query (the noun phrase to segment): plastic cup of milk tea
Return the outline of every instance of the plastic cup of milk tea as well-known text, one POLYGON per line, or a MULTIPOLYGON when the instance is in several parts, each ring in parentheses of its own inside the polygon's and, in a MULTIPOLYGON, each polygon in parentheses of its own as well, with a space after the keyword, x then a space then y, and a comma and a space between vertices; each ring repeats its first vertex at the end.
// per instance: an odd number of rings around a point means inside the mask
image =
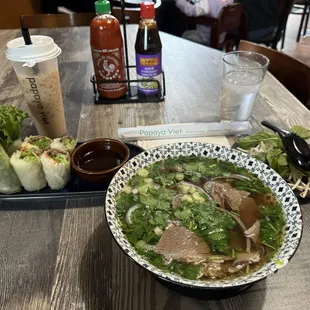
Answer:
POLYGON ((45 36, 35 35, 31 37, 32 45, 26 45, 22 37, 12 40, 7 43, 7 48, 6 55, 7 59, 11 60, 27 103, 28 108, 39 134, 45 136, 52 138, 60 137, 66 134, 66 125, 60 81, 59 76, 57 57, 61 54, 61 50, 57 45, 52 38, 45 36))

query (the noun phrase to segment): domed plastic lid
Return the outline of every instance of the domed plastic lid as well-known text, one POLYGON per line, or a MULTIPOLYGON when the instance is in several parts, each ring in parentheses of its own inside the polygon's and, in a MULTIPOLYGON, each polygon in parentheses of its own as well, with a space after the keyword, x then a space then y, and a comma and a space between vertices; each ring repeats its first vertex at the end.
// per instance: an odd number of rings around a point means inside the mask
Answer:
POLYGON ((38 35, 31 36, 31 40, 33 44, 29 45, 25 45, 23 37, 17 38, 12 40, 7 43, 7 48, 6 55, 7 59, 18 62, 23 62, 30 67, 33 67, 36 63, 48 60, 56 57, 60 55, 61 50, 51 37, 38 35))

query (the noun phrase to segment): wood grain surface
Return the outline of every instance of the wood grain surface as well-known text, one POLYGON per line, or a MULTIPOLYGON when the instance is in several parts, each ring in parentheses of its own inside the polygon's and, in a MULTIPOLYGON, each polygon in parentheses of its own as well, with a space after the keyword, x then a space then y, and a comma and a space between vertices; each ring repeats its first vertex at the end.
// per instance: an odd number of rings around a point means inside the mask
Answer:
MULTIPOLYGON (((287 267, 238 296, 220 301, 202 301, 183 296, 161 285, 148 273, 133 263, 116 245, 105 223, 104 208, 104 198, 90 198, 52 201, 0 202, 0 309, 11 310, 27 309, 32 310, 58 309, 69 310, 197 310, 208 309, 221 310, 232 309, 257 310, 261 309, 302 310, 310 308, 310 270, 309 266, 310 248, 310 201, 302 201, 304 220, 304 234, 298 251, 287 267)), ((83 140, 99 137, 117 137, 117 128, 148 124, 207 121, 218 118, 218 104, 221 81, 220 67, 222 54, 218 51, 162 33, 164 66, 167 78, 167 97, 165 103, 157 104, 94 105, 91 85, 89 81, 92 65, 89 47, 89 28, 63 28, 34 30, 31 34, 43 34, 51 36, 62 49, 59 59, 60 74, 69 133, 83 140)), ((267 74, 255 105, 252 123, 256 131, 261 120, 266 119, 284 127, 298 124, 310 127, 310 112, 271 75, 267 74)), ((11 105, 26 109, 26 105, 10 62, 5 59, 5 42, 20 35, 17 30, 2 30, 0 34, 0 104, 11 105)), ((25 124, 24 136, 36 132, 33 125, 29 119, 25 124)), ((133 46, 137 27, 129 26, 129 45, 133 46)), ((134 51, 130 50, 130 60, 134 61, 134 51)))

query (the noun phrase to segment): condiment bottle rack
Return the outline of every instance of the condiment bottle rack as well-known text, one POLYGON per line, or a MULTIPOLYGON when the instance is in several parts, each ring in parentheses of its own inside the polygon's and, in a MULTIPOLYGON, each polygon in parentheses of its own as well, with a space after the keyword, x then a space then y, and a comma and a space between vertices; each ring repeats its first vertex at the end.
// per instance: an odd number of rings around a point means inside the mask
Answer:
POLYGON ((137 67, 134 65, 129 65, 128 48, 127 39, 127 35, 125 11, 125 0, 121 0, 121 10, 122 14, 123 34, 124 38, 125 58, 125 66, 127 77, 127 79, 123 80, 105 80, 95 81, 95 74, 92 74, 90 80, 93 85, 93 90, 95 95, 94 100, 95 104, 116 104, 137 103, 160 102, 164 101, 164 98, 166 94, 165 79, 165 75, 163 70, 161 74, 162 78, 161 79, 162 83, 155 79, 130 79, 130 69, 137 67), (116 99, 109 99, 101 97, 98 95, 96 84, 100 83, 105 83, 109 84, 118 83, 127 83, 127 91, 126 96, 116 99), (138 94, 137 87, 132 85, 133 83, 136 84, 140 82, 156 82, 159 90, 156 96, 141 96, 138 94))

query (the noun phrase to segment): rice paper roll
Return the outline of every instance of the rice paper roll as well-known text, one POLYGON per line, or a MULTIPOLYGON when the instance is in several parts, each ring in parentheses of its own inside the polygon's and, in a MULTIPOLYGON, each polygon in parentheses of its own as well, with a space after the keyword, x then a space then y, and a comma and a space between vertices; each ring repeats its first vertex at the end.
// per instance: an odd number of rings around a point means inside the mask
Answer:
POLYGON ((11 194, 19 192, 21 189, 21 184, 13 168, 10 163, 10 159, 1 144, 0 145, 0 193, 7 194, 11 194))
POLYGON ((50 149, 52 141, 53 140, 47 137, 43 136, 36 135, 38 136, 32 136, 26 137, 21 147, 22 150, 29 149, 35 149, 42 153, 47 150, 50 149))
POLYGON ((35 149, 25 149, 21 151, 17 151, 10 157, 10 162, 14 169, 23 187, 28 191, 37 191, 45 187, 47 184, 43 170, 42 164, 39 155, 39 151, 35 149))
POLYGON ((54 139, 51 145, 52 150, 53 149, 57 149, 69 152, 70 155, 74 150, 77 144, 77 140, 70 136, 65 136, 63 137, 54 139))
POLYGON ((71 165, 70 156, 68 152, 60 150, 55 149, 51 149, 46 151, 40 156, 44 171, 46 180, 47 180, 48 184, 52 190, 58 190, 63 189, 70 179, 71 173, 71 165))
POLYGON ((8 146, 7 153, 9 157, 16 151, 21 149, 22 141, 21 139, 19 139, 15 140, 9 147, 8 146))

